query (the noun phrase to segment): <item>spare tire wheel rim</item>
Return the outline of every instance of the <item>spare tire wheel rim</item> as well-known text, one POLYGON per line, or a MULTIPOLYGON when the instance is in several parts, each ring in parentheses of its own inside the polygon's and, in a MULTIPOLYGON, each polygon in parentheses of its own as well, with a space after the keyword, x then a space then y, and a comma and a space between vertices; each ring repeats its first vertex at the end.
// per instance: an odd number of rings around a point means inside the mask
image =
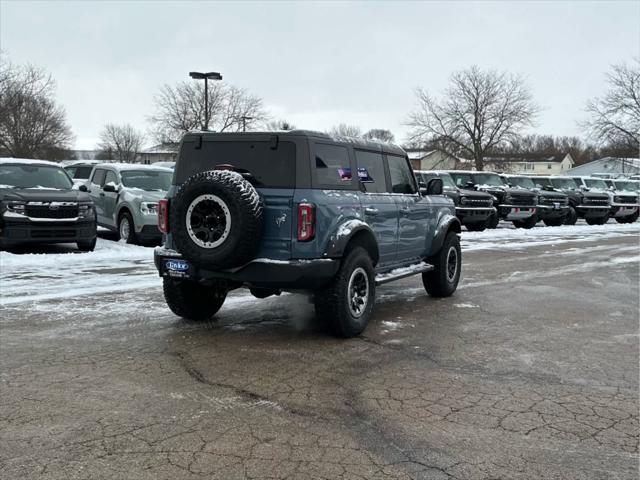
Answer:
POLYGON ((349 280, 347 292, 349 309, 352 316, 358 318, 362 316, 366 309, 369 295, 369 279, 367 273, 362 267, 357 267, 352 273, 349 280))
POLYGON ((218 196, 211 194, 205 194, 197 197, 192 201, 188 208, 185 219, 187 231, 191 240, 197 245, 202 248, 211 249, 218 247, 227 240, 231 227, 231 216, 230 211, 226 203, 218 196))

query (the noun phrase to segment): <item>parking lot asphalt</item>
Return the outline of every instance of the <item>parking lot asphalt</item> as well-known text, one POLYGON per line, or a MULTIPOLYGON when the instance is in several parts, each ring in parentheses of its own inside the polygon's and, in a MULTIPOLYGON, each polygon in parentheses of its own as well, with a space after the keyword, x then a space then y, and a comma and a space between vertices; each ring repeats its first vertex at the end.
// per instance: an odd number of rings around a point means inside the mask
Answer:
POLYGON ((304 296, 286 294, 260 301, 239 293, 231 294, 216 323, 199 323, 180 321, 167 310, 158 286, 104 293, 71 292, 64 298, 6 305, 2 310, 1 332, 0 478, 95 479, 287 478, 638 479, 639 247, 637 233, 612 238, 464 252, 463 280, 456 295, 447 299, 428 298, 417 276, 380 287, 373 321, 361 338, 343 340, 330 337, 314 319, 312 306, 304 296))

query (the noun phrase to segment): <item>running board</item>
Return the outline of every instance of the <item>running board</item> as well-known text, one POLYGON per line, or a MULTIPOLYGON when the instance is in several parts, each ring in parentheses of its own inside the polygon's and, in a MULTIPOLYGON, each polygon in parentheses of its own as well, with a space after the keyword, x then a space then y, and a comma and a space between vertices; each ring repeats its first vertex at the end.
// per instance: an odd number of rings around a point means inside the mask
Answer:
POLYGON ((434 269, 435 266, 421 262, 420 263, 395 269, 385 273, 376 275, 375 280, 375 285, 380 285, 414 275, 431 271, 434 269))

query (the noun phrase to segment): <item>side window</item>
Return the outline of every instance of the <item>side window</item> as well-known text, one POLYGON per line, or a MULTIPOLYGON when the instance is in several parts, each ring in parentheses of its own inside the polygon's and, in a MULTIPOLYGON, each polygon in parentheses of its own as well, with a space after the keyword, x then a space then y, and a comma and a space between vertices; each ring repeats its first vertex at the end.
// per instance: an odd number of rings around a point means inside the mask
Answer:
POLYGON ((415 183, 412 171, 406 159, 402 157, 392 155, 388 155, 387 158, 388 159, 390 175, 393 193, 410 194, 414 194, 416 191, 415 183))
POLYGON ((103 186, 104 182, 106 171, 102 169, 96 169, 93 174, 91 181, 91 183, 98 186, 103 186))
POLYGON ((75 178, 77 167, 66 167, 65 170, 71 178, 75 178))
POLYGON ((357 166, 357 174, 366 192, 371 193, 387 193, 387 189, 385 173, 385 168, 382 154, 372 152, 355 150, 357 166))
POLYGON ((323 144, 315 144, 314 153, 315 182, 317 185, 332 186, 349 186, 353 185, 351 167, 347 148, 343 146, 323 144))
POLYGON ((105 185, 111 183, 113 183, 115 187, 118 184, 117 179, 115 172, 111 171, 106 171, 106 174, 104 182, 105 185))

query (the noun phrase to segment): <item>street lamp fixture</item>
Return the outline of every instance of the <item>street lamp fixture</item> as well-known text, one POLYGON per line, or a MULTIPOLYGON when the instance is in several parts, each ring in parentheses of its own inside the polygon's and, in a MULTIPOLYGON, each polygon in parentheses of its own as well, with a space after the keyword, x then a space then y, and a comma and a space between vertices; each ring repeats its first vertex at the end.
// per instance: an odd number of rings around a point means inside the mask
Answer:
POLYGON ((222 75, 217 72, 205 72, 207 73, 199 72, 189 72, 189 76, 193 79, 199 80, 204 79, 205 86, 205 120, 203 126, 203 131, 207 131, 209 122, 208 101, 208 80, 222 80, 222 75))

